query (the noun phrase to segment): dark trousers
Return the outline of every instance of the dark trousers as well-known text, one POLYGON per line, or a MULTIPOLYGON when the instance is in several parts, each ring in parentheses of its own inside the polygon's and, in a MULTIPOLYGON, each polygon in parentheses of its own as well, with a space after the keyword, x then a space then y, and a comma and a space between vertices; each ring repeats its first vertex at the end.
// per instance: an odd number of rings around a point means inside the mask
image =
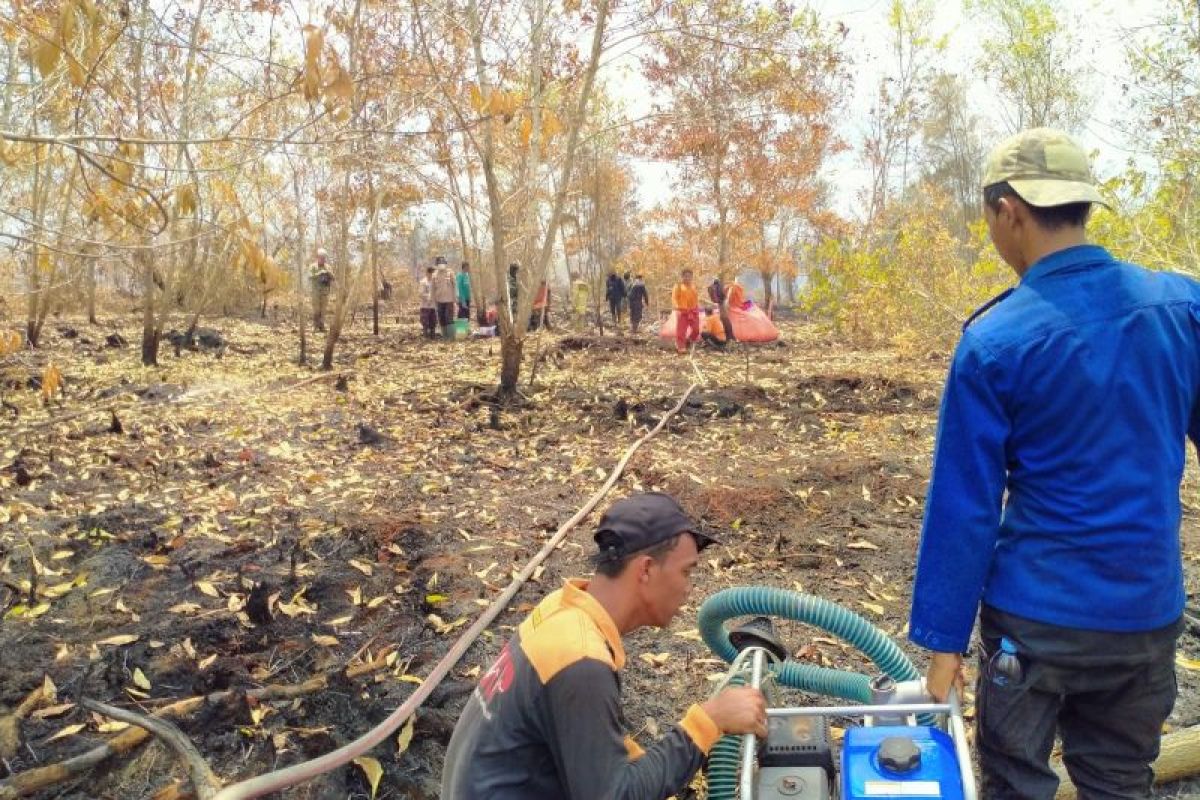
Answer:
POLYGON ((720 318, 726 337, 727 341, 736 341, 731 320, 726 310, 722 308, 720 314, 720 318))
POLYGON ((1176 695, 1174 654, 1180 623, 1153 632, 1124 634, 1064 628, 1021 618, 984 606, 979 619, 983 644, 976 696, 978 754, 982 779, 981 796, 990 800, 1053 800, 1059 782, 1048 764, 1056 733, 1062 738, 1063 761, 1083 800, 1119 800, 1148 797, 1153 777, 1150 766, 1159 752, 1162 725, 1172 710, 1176 695), (1003 686, 994 679, 991 662, 1003 635, 1016 644, 1023 671, 1020 680, 1003 686))
POLYGON ((437 324, 437 313, 435 308, 420 308, 420 319, 423 333, 426 337, 430 338, 434 337, 437 324))
POLYGON ((622 307, 623 303, 621 299, 611 299, 610 297, 609 302, 610 313, 614 322, 620 322, 622 307))
POLYGON ((450 302, 439 302, 437 305, 437 315, 439 324, 443 327, 451 325, 454 319, 454 303, 450 302))
POLYGON ((462 319, 470 319, 470 305, 459 302, 457 308, 457 318, 462 319))
POLYGON ((636 304, 631 302, 629 307, 630 315, 631 330, 633 334, 637 334, 643 315, 643 307, 640 303, 636 304))

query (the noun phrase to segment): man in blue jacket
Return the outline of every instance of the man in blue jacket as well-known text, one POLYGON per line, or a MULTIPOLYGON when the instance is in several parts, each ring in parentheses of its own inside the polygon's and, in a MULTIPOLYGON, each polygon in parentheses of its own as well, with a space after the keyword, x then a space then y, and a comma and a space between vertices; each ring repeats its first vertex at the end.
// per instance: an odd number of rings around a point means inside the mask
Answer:
POLYGON ((977 311, 966 324, 946 381, 913 594, 909 638, 932 652, 927 688, 939 700, 962 681, 961 665, 978 611, 982 646, 976 703, 984 798, 1053 798, 1058 780, 1047 764, 1057 731, 1068 772, 1083 798, 1147 797, 1162 729, 1175 701, 1174 650, 1185 600, 1179 534, 1185 439, 1200 440, 1200 285, 1186 278, 1117 261, 1104 249, 1086 242, 1085 225, 1093 205, 1100 202, 1083 149, 1061 132, 1036 128, 1013 136, 994 149, 985 167, 984 214, 995 249, 1020 277, 1019 284, 977 311))

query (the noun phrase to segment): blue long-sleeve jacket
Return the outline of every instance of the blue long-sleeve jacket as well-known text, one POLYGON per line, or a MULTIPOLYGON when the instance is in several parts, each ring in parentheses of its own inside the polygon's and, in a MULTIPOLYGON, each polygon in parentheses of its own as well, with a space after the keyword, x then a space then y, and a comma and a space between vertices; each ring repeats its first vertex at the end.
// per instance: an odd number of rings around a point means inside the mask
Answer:
POLYGON ((932 651, 957 652, 966 649, 980 602, 1022 617, 1059 626, 1102 631, 1146 631, 1166 626, 1180 617, 1185 599, 1179 538, 1180 492, 1187 436, 1200 442, 1200 284, 1178 275, 1147 270, 1114 260, 1103 248, 1089 245, 1058 251, 1033 264, 1012 292, 966 328, 954 356, 944 391, 913 594, 909 638, 932 651))

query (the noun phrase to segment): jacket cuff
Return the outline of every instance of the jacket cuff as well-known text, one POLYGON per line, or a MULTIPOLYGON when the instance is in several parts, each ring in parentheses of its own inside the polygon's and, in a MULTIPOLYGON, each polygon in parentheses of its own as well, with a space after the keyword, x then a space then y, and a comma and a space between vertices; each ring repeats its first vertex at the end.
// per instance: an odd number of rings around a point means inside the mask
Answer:
POLYGON ((709 716, 699 705, 693 704, 688 710, 680 724, 680 726, 688 735, 702 753, 707 755, 711 748, 721 736, 721 731, 709 716))
POLYGON ((952 653, 963 653, 970 644, 970 631, 965 637, 948 634, 926 628, 914 626, 910 628, 909 639, 914 643, 930 651, 952 653))

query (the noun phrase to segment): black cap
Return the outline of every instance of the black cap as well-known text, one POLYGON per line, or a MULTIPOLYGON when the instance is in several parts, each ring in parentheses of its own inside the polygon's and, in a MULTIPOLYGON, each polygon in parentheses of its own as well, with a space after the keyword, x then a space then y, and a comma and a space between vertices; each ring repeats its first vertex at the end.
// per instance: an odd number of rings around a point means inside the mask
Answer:
POLYGON ((880 765, 888 772, 899 774, 910 772, 918 768, 921 763, 921 752, 912 739, 902 736, 894 736, 883 739, 878 748, 878 757, 880 765))
POLYGON ((599 549, 596 560, 599 564, 619 561, 627 556, 649 549, 681 533, 689 532, 694 536, 699 551, 718 540, 702 531, 673 498, 664 493, 652 492, 632 495, 616 502, 603 514, 594 537, 599 549))
POLYGON ((444 256, 436 256, 435 259, 435 264, 447 264, 446 260, 444 256))

